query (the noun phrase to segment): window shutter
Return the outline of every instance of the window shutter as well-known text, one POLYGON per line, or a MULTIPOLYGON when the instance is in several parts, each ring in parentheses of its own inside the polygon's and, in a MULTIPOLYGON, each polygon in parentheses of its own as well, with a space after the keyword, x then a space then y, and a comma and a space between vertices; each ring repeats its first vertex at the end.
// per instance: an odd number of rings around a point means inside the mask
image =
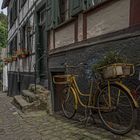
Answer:
POLYGON ((57 26, 59 24, 60 16, 60 9, 59 5, 60 7, 59 0, 54 0, 54 4, 52 5, 54 5, 53 10, 53 22, 54 26, 57 26))
POLYGON ((71 16, 74 16, 78 14, 78 13, 82 11, 83 5, 82 7, 83 3, 82 4, 83 0, 70 0, 71 4, 70 2, 71 8, 71 16))
POLYGON ((47 0, 46 14, 47 16, 47 30, 48 30, 52 27, 53 23, 53 16, 52 12, 53 6, 52 0, 47 0))
POLYGON ((87 9, 91 7, 92 6, 96 5, 105 1, 107 0, 85 0, 86 7, 87 9))
POLYGON ((88 8, 92 6, 93 6, 94 2, 94 0, 86 0, 86 7, 88 8))

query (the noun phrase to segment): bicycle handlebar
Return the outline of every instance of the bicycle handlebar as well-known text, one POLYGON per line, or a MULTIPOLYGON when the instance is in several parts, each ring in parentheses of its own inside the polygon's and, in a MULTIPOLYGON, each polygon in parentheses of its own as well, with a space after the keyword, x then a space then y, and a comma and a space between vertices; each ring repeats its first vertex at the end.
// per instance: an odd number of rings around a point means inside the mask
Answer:
POLYGON ((66 68, 76 68, 87 65, 86 63, 81 63, 77 65, 68 65, 67 63, 63 63, 65 64, 61 64, 66 68))

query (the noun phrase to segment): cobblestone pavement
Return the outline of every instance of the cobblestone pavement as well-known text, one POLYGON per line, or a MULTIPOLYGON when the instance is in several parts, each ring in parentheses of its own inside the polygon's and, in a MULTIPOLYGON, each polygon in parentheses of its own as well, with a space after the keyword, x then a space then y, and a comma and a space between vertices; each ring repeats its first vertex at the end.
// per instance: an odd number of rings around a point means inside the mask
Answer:
POLYGON ((60 116, 50 116, 48 115, 44 112, 34 112, 26 114, 23 114, 18 110, 11 104, 11 98, 7 97, 6 94, 1 93, 0 96, 0 140, 140 140, 140 132, 136 131, 132 131, 132 132, 124 136, 117 136, 101 128, 93 126, 89 126, 85 128, 83 124, 77 122, 72 120, 68 120, 60 116))

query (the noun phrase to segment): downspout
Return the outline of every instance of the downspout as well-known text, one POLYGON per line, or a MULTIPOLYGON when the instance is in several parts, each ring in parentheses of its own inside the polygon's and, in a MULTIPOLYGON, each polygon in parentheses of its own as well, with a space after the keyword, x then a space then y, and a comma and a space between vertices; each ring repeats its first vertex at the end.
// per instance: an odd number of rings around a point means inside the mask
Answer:
MULTIPOLYGON (((38 78, 37 68, 38 68, 37 59, 38 59, 38 56, 37 56, 37 50, 38 50, 39 41, 38 41, 38 24, 37 23, 38 23, 38 17, 37 17, 36 1, 34 6, 35 6, 35 12, 34 12, 34 16, 35 16, 35 33, 37 34, 35 35, 35 63, 33 67, 34 67, 34 71, 35 73, 34 73, 35 93, 36 93, 37 86, 36 85, 37 85, 37 78, 38 78)), ((37 0, 36 0, 37 1, 37 0)))
MULTIPOLYGON (((17 83, 18 83, 18 93, 20 95, 21 89, 20 89, 20 86, 21 86, 21 81, 20 81, 20 59, 18 58, 17 63, 18 63, 18 71, 17 71, 18 75, 17 74, 18 78, 17 78, 17 83)), ((20 10, 18 9, 18 12, 17 12, 18 29, 17 29, 17 35, 20 33, 19 23, 20 23, 19 16, 20 16, 20 10)), ((19 42, 19 36, 17 36, 17 41, 18 41, 18 44, 20 47, 21 43, 20 43, 21 42, 21 38, 20 38, 20 42, 19 42), (20 44, 19 44, 20 43, 20 44)), ((17 49, 20 49, 17 47, 17 49)), ((19 3, 18 4, 19 5, 19 3)), ((19 6, 18 7, 19 8, 19 6)), ((19 1, 18 1, 19 2, 19 1)), ((21 36, 20 36, 21 37, 21 36)))

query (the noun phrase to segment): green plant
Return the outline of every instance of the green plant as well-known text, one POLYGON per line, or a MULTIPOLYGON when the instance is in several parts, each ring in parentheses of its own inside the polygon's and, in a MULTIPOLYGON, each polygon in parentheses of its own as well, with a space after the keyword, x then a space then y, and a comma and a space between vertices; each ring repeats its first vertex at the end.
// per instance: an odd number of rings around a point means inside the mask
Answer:
POLYGON ((107 53, 102 60, 98 61, 98 64, 97 62, 94 66, 93 64, 93 68, 96 72, 98 68, 101 67, 109 65, 116 63, 127 63, 127 58, 124 56, 123 56, 116 52, 110 51, 112 52, 107 53))

